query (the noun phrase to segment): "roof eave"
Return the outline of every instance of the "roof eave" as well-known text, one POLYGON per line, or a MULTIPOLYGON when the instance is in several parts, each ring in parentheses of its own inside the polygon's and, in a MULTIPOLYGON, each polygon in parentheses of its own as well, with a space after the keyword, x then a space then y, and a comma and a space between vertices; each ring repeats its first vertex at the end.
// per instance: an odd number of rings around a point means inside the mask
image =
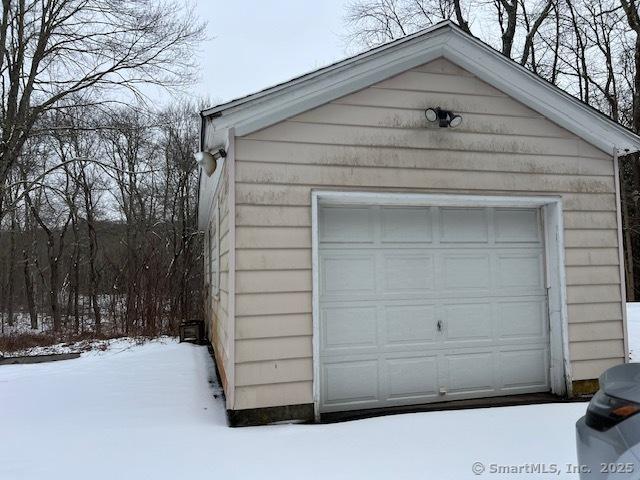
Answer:
POLYGON ((226 138, 228 129, 234 127, 236 135, 241 136, 249 134, 326 103, 364 88, 440 57, 445 57, 517 100, 610 155, 615 148, 622 154, 640 151, 640 137, 579 100, 531 72, 465 32, 451 22, 444 22, 431 28, 309 74, 238 100, 203 111, 203 122, 209 123, 210 132, 205 139, 205 148, 212 148, 226 138))

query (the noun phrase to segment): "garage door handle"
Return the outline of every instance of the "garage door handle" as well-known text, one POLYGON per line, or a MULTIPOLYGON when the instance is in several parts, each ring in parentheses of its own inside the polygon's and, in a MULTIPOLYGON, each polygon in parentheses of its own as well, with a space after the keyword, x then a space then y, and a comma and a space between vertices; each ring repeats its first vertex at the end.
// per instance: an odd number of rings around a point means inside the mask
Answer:
POLYGON ((442 330, 442 322, 443 321, 439 320, 437 322, 437 329, 440 333, 442 330))

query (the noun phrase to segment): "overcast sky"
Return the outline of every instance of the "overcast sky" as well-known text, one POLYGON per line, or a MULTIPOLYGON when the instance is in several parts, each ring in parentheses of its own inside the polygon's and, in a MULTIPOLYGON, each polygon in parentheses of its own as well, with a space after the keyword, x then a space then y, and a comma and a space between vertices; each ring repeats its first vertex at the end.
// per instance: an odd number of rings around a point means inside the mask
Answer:
POLYGON ((212 103, 219 103, 254 92, 348 56, 342 35, 344 31, 343 17, 345 0, 197 0, 198 14, 208 22, 208 32, 211 39, 202 45, 199 60, 202 69, 200 83, 193 86, 193 94, 199 97, 208 97, 212 103))

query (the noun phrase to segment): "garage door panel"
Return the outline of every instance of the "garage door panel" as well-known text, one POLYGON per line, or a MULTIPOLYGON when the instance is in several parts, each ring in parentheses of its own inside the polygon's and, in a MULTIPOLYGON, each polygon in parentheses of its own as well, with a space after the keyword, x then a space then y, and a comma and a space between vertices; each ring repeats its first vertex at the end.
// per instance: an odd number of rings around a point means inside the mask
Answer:
POLYGON ((323 367, 323 397, 326 404, 338 404, 345 403, 352 404, 375 403, 379 400, 378 383, 378 359, 354 361, 335 363, 325 363, 323 367))
POLYGON ((542 239, 540 226, 539 210, 535 209, 506 209, 496 209, 495 214, 495 238, 497 243, 540 243, 542 239))
POLYGON ((382 207, 381 212, 381 241, 384 243, 432 243, 432 218, 431 209, 411 207, 382 207))
POLYGON ((375 292, 375 257, 373 253, 368 254, 327 256, 323 258, 321 267, 323 272, 321 287, 321 294, 334 295, 341 295, 341 296, 375 292))
POLYGON ((451 255, 445 254, 443 258, 442 267, 445 289, 449 291, 458 291, 468 289, 482 289, 487 290, 490 286, 490 257, 488 253, 479 254, 459 254, 451 255))
POLYGON ((452 342, 473 342, 484 341, 490 343, 493 341, 493 333, 491 307, 491 303, 466 303, 462 304, 445 304, 442 308, 442 313, 444 333, 444 344, 452 342))
POLYGON ((544 286, 544 270, 543 255, 540 253, 502 253, 496 255, 497 259, 497 285, 501 288, 533 288, 542 289, 544 286))
POLYGON ((503 351, 499 352, 497 365, 499 369, 502 387, 503 390, 514 389, 520 390, 524 388, 533 389, 545 388, 549 381, 549 367, 548 362, 549 354, 547 346, 542 346, 538 348, 529 350, 521 350, 503 351))
POLYGON ((373 242, 373 227, 372 210, 367 207, 346 208, 344 207, 323 207, 320 212, 319 219, 319 242, 326 242, 349 243, 366 243, 373 242))
POLYGON ((409 344, 416 344, 433 343, 436 339, 436 329, 435 310, 434 305, 400 305, 396 306, 388 306, 383 309, 384 313, 385 335, 387 346, 401 346, 409 344))
POLYGON ((482 352, 465 352, 445 355, 447 383, 447 395, 477 393, 489 393, 495 390, 494 363, 493 355, 491 351, 486 351, 482 352))
POLYGON ((438 397, 439 393, 438 370, 438 361, 437 356, 425 356, 386 359, 385 363, 388 382, 387 398, 396 400, 407 399, 425 401, 430 398, 438 397))
POLYGON ((426 292, 434 289, 434 261, 432 255, 406 254, 389 253, 383 255, 383 259, 382 264, 384 269, 381 275, 383 280, 384 292, 380 293, 426 292))
POLYGON ((498 305, 498 322, 497 329, 500 339, 506 340, 525 339, 531 339, 544 342, 547 341, 546 315, 547 305, 544 299, 528 300, 501 302, 498 305))
POLYGON ((407 207, 389 206, 347 207, 343 215, 335 205, 327 216, 321 206, 319 228, 332 227, 328 235, 320 234, 319 254, 320 306, 320 409, 325 412, 413 404, 500 395, 549 391, 549 344, 547 304, 544 270, 544 245, 539 210, 533 209, 407 207))
POLYGON ((447 208, 440 208, 440 233, 439 237, 440 243, 486 243, 488 240, 488 234, 487 209, 447 208))
POLYGON ((339 349, 350 349, 362 347, 376 347, 378 342, 377 337, 377 308, 369 306, 365 307, 350 306, 352 307, 330 308, 324 308, 321 312, 322 323, 324 327, 322 333, 322 350, 339 349))

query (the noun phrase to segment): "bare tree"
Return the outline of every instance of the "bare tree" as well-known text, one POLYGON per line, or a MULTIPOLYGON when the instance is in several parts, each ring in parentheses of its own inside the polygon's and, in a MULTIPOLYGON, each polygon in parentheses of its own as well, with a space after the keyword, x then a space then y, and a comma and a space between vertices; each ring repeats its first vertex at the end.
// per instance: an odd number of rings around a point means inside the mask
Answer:
POLYGON ((636 132, 640 132, 640 15, 638 11, 638 7, 635 0, 619 0, 625 13, 627 23, 635 35, 635 40, 633 53, 634 63, 633 83, 632 83, 635 94, 633 97, 632 120, 632 127, 636 132))
MULTIPOLYGON (((60 102, 71 95, 89 90, 102 101, 122 99, 120 91, 126 90, 141 97, 143 85, 151 84, 165 86, 177 85, 189 80, 193 47, 203 36, 203 24, 195 19, 193 13, 176 0, 165 0, 153 2, 145 0, 3 0, 0 27, 0 161, 0 194, 5 189, 11 171, 17 163, 22 148, 37 122, 47 112, 58 107, 60 102)), ((5 213, 0 204, 0 217, 5 213)))
POLYGON ((520 65, 530 65, 533 72, 538 74, 538 65, 536 57, 535 38, 544 22, 548 19, 550 15, 555 8, 557 2, 553 0, 547 0, 542 9, 535 17, 532 17, 531 12, 528 11, 528 7, 525 1, 521 1, 521 6, 523 21, 526 31, 524 45, 520 61, 520 65))
POLYGON ((479 0, 355 0, 347 6, 346 23, 350 31, 349 40, 360 45, 373 46, 395 39, 446 19, 452 19, 466 32, 473 33, 472 24, 486 25, 486 31, 491 32, 486 40, 491 40, 492 32, 500 32, 500 45, 496 46, 504 55, 515 59, 524 64, 536 65, 534 57, 535 38, 544 24, 550 17, 559 0, 492 0, 487 2, 479 0), (522 42, 517 42, 518 34, 523 37, 522 42), (518 51, 514 51, 516 44, 520 45, 518 51), (470 12, 474 12, 470 19, 470 12))

